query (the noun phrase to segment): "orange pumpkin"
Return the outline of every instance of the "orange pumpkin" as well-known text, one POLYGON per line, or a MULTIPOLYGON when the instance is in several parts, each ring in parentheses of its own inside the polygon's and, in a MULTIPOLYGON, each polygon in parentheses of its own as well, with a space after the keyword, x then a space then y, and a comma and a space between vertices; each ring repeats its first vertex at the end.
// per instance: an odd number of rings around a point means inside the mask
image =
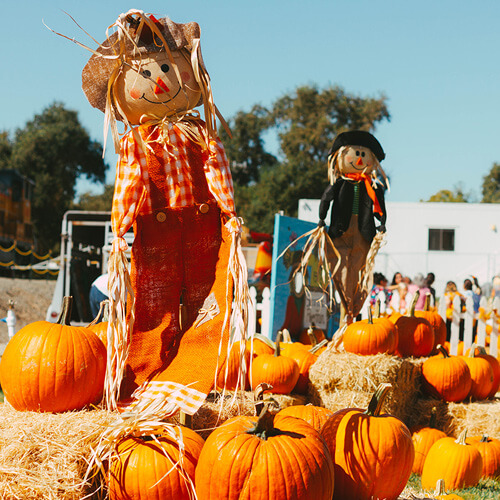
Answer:
POLYGON ((397 352, 401 357, 413 356, 415 357, 428 356, 434 348, 434 332, 432 327, 428 320, 424 318, 415 316, 415 307, 418 296, 418 290, 414 296, 408 315, 399 317, 395 323, 399 333, 397 352))
POLYGON ((474 486, 478 484, 482 474, 482 459, 478 450, 466 442, 466 430, 464 430, 456 440, 450 437, 443 438, 435 442, 430 449, 424 464, 421 479, 422 488, 425 490, 431 490, 435 485, 438 479, 443 479, 448 488, 453 489, 460 489, 474 486))
POLYGON ((300 335, 299 340, 302 344, 307 345, 315 345, 320 342, 326 338, 325 334, 323 330, 319 329, 312 323, 308 328, 303 330, 300 335))
MULTIPOLYGON (((414 457, 414 448, 409 430, 402 421, 395 417, 380 413, 383 402, 391 385, 382 383, 374 395, 366 411, 358 410, 348 411, 342 415, 333 440, 328 439, 328 432, 321 431, 334 460, 335 480, 334 498, 346 500, 369 500, 373 498, 396 499, 404 488, 410 475, 414 457)), ((328 420, 324 425, 323 430, 329 425, 328 420)))
POLYGON ((477 448, 483 460, 482 477, 500 478, 500 440, 484 435, 481 436, 474 436, 466 439, 468 443, 477 448))
POLYGON ((252 357, 255 357, 261 354, 273 354, 275 349, 274 344, 271 340, 264 336, 260 334, 255 334, 251 339, 247 340, 247 349, 251 354, 252 357))
POLYGON ((281 332, 278 332, 276 340, 276 348, 274 354, 262 354, 256 357, 252 362, 251 383, 252 390, 255 390, 258 385, 262 383, 269 383, 273 388, 268 391, 277 394, 289 394, 295 386, 299 378, 300 370, 296 361, 288 357, 280 355, 280 342, 281 332))
POLYGON ((195 474, 196 492, 200 500, 233 500, 258 498, 286 500, 332 500, 334 481, 333 464, 327 448, 319 433, 305 421, 293 417, 272 415, 266 406, 258 418, 254 417, 241 416, 230 419, 211 433, 206 442, 199 459, 195 474))
POLYGON ((381 353, 392 353, 397 343, 397 331, 395 325, 389 320, 385 318, 373 318, 369 307, 368 314, 368 319, 351 323, 346 329, 344 333, 343 340, 344 347, 347 352, 363 355, 373 355, 381 353))
POLYGON ((442 431, 436 428, 436 408, 434 407, 431 412, 428 426, 423 426, 418 428, 412 429, 412 439, 415 450, 415 457, 412 469, 412 472, 421 475, 426 456, 433 443, 440 439, 446 437, 446 434, 442 431))
POLYGON ((29 324, 17 332, 7 345, 0 363, 0 383, 8 401, 17 410, 24 411, 61 412, 81 409, 90 404, 99 402, 102 397, 106 367, 106 348, 96 335, 89 328, 71 326, 69 320, 71 313, 72 297, 65 297, 60 317, 56 323, 41 321, 29 324))
POLYGON ((278 413, 279 417, 286 416, 292 416, 304 420, 319 432, 327 420, 334 412, 326 408, 315 406, 311 404, 305 405, 295 405, 283 408, 278 413))
POLYGON ((431 395, 448 402, 459 402, 464 400, 469 394, 472 383, 469 367, 462 357, 454 356, 449 355, 444 347, 438 345, 439 354, 428 359, 422 364, 422 384, 425 390, 431 395))
POLYGON ((424 318, 428 320, 431 325, 433 329, 434 335, 434 347, 431 354, 437 354, 437 345, 442 345, 446 342, 447 334, 447 330, 446 323, 438 312, 430 309, 430 295, 428 292, 426 299, 423 311, 415 311, 415 316, 424 318))
POLYGON ((497 358, 487 353, 484 347, 480 346, 476 346, 475 352, 475 356, 477 357, 486 359, 489 363, 492 369, 493 373, 493 385, 491 390, 487 397, 488 398, 493 398, 500 388, 500 363, 497 358))
POLYGON ((217 379, 217 387, 232 390, 242 389, 246 391, 249 387, 248 376, 248 371, 250 364, 250 351, 245 348, 245 352, 241 353, 241 343, 236 340, 230 351, 228 358, 219 371, 217 379), (246 372, 244 377, 241 369, 241 362, 242 358, 244 363, 246 372))
POLYGON ((476 347, 474 343, 471 349, 469 355, 462 358, 468 365, 471 376, 472 383, 469 395, 472 398, 479 400, 486 399, 490 394, 493 388, 494 380, 493 370, 488 360, 483 357, 476 356, 476 347))
POLYGON ((184 427, 178 427, 174 429, 179 438, 175 439, 165 433, 159 436, 127 437, 117 444, 117 452, 110 461, 108 480, 109 500, 127 500, 131 499, 144 500, 152 498, 169 498, 181 500, 190 500, 193 496, 194 490, 193 486, 196 465, 205 441, 191 429, 184 427), (182 442, 184 449, 182 453, 182 469, 177 463, 180 457, 179 446, 178 442, 182 442))
POLYGON ((311 353, 305 347, 293 347, 293 343, 283 354, 283 355, 292 359, 296 362, 299 368, 299 377, 292 391, 296 393, 303 394, 307 393, 309 382, 309 373, 310 367, 317 361, 317 356, 311 353))

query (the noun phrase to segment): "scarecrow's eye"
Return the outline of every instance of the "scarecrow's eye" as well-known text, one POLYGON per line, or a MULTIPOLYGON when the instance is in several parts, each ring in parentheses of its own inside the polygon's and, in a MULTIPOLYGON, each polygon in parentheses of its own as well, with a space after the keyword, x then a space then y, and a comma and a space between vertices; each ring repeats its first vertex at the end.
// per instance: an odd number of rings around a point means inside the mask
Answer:
POLYGON ((363 157, 365 157, 365 152, 362 152, 361 155, 363 157))
POLYGON ((146 69, 141 72, 142 76, 146 77, 150 77, 151 75, 151 71, 150 71, 146 69))
POLYGON ((356 156, 359 156, 360 155, 360 151, 358 150, 356 150, 356 156))
POLYGON ((166 64, 162 64, 161 66, 161 70, 165 73, 167 73, 169 70, 170 69, 168 65, 166 64))

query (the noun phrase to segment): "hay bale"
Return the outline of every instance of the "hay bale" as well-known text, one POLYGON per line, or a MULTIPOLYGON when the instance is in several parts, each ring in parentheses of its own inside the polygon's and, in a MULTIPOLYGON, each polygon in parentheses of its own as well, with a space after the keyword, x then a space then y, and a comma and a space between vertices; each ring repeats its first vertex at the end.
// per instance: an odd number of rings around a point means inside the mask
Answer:
POLYGON ((462 430, 466 429, 469 436, 486 434, 492 437, 500 438, 500 400, 497 399, 467 403, 448 403, 448 412, 451 418, 450 429, 454 435, 459 435, 462 430))
POLYGON ((420 389, 420 376, 423 359, 401 358, 384 354, 379 354, 371 356, 363 356, 350 353, 339 353, 332 350, 325 350, 309 371, 310 383, 309 397, 315 403, 331 409, 329 405, 336 404, 342 404, 342 395, 345 395, 345 407, 349 406, 350 400, 357 401, 364 401, 369 398, 381 383, 389 383, 393 386, 385 402, 385 411, 401 419, 406 422, 413 411, 413 406, 420 389), (356 392, 360 396, 353 396, 356 392))
POLYGON ((407 426, 411 429, 418 427, 424 427, 429 425, 432 408, 436 408, 436 428, 443 431, 447 434, 452 435, 452 419, 448 411, 448 404, 442 400, 432 399, 416 399, 413 404, 412 412, 408 416, 406 422, 407 426))
MULTIPOLYGON (((99 484, 83 483, 89 457, 91 453, 91 446, 97 444, 100 435, 105 427, 116 418, 116 414, 101 410, 70 412, 55 414, 17 411, 7 404, 0 404, 0 486, 1 498, 59 500, 78 500, 100 488, 99 484)), ((99 498, 100 494, 96 493, 93 498, 99 498)))

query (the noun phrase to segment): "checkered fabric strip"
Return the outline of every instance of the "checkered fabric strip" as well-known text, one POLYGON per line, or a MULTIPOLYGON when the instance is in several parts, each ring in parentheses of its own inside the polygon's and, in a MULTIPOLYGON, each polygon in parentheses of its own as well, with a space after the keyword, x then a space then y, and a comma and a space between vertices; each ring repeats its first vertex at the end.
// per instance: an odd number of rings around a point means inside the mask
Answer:
MULTIPOLYGON (((132 130, 121 139, 121 154, 118 161, 112 210, 112 224, 114 235, 123 236, 131 226, 138 214, 147 214, 152 213, 146 155, 134 135, 132 130)), ((194 205, 192 180, 187 162, 187 148, 193 146, 191 140, 174 124, 168 123, 168 134, 162 150, 162 162, 165 166, 166 192, 164 193, 169 207, 174 208, 194 205)), ((204 166, 205 173, 209 189, 218 203, 222 211, 230 217, 235 216, 233 185, 228 163, 221 140, 210 140, 208 158, 204 166)), ((144 141, 155 139, 145 135, 145 129, 138 127, 144 141)))

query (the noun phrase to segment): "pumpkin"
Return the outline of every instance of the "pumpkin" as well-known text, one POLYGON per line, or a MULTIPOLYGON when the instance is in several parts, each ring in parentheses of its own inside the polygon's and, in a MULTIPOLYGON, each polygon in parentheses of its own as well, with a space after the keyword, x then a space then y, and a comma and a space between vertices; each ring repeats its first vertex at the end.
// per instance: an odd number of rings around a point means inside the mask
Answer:
POLYGON ((439 479, 436 484, 436 490, 434 491, 433 498, 438 499, 461 500, 464 498, 460 496, 452 493, 447 494, 446 492, 444 480, 443 479, 439 479))
POLYGON ((266 405, 258 418, 245 416, 233 417, 214 430, 208 438, 199 458, 195 476, 196 492, 199 500, 237 500, 242 499, 299 500, 331 500, 333 492, 334 480, 333 466, 329 451, 319 433, 305 421, 294 417, 273 415, 266 405))
POLYGON ((468 365, 471 376, 472 383, 469 395, 472 398, 479 400, 486 399, 490 394, 493 388, 494 380, 493 370, 488 360, 483 357, 476 356, 476 346, 474 343, 471 349, 469 355, 462 358, 468 365))
POLYGON ((438 312, 430 309, 430 300, 431 294, 427 293, 423 311, 415 311, 415 316, 420 317, 427 319, 431 325, 433 329, 434 335, 434 347, 431 354, 437 354, 437 345, 442 345, 446 342, 447 334, 447 330, 446 323, 438 312))
POLYGON ((445 348, 438 344, 439 354, 428 359, 422 364, 422 384, 424 388, 430 395, 448 402, 459 402, 464 400, 469 394, 472 383, 469 367, 462 357, 454 356, 449 355, 445 348))
MULTIPOLYGON (((464 341, 460 341, 458 342, 457 351, 457 355, 462 356, 464 353, 464 341)), ((449 352, 448 353, 450 352, 451 348, 451 343, 448 341, 447 340, 444 344, 445 349, 449 352)))
POLYGON ((128 437, 121 440, 117 445, 116 453, 110 461, 108 478, 109 500, 148 500, 152 498, 170 498, 178 500, 189 500, 193 497, 195 468, 204 444, 204 440, 192 430, 186 427, 174 427, 178 440, 166 434, 155 436, 128 437), (180 457, 179 442, 183 443, 182 462, 182 469, 178 463, 180 457))
POLYGON ((334 498, 346 500, 369 500, 373 498, 396 499, 404 488, 410 475, 414 457, 414 448, 409 430, 402 421, 395 417, 381 413, 381 408, 391 384, 381 384, 372 398, 366 411, 356 409, 345 412, 341 417, 333 440, 329 439, 328 427, 329 421, 326 422, 321 433, 325 439, 334 460, 335 482, 334 498))
POLYGON ((434 332, 431 325, 427 319, 421 317, 415 316, 415 307, 418 296, 418 290, 416 291, 407 316, 399 316, 395 323, 399 334, 397 352, 401 357, 413 356, 415 357, 428 356, 434 348, 434 332))
POLYGON ((325 333, 320 329, 317 328, 313 323, 307 328, 302 331, 300 335, 299 340, 302 344, 309 345, 315 345, 325 339, 326 339, 325 333))
POLYGON ((96 317, 87 327, 95 333, 103 343, 106 348, 107 346, 107 334, 109 318, 109 300, 105 300, 100 303, 100 308, 98 313, 96 317))
POLYGON ((303 394, 307 393, 309 382, 309 373, 310 367, 317 361, 317 356, 311 353, 305 347, 293 347, 293 343, 283 354, 283 355, 292 359, 296 362, 299 368, 299 377, 292 391, 296 393, 303 394))
POLYGON ((480 346, 476 346, 475 351, 475 357, 483 358, 487 360, 492 368, 493 374, 493 385, 490 393, 485 397, 490 398, 493 398, 498 391, 500 387, 500 363, 497 358, 487 353, 484 347, 480 346))
POLYGON ((447 436, 444 432, 436 428, 436 408, 434 407, 431 412, 428 426, 412 429, 412 439, 415 450, 415 457, 412 469, 412 473, 421 474, 427 453, 433 444, 438 440, 447 436))
POLYGON ((18 411, 62 412, 81 409, 90 404, 99 402, 102 397, 106 367, 106 348, 96 335, 88 328, 71 326, 69 320, 71 316, 72 297, 64 297, 62 311, 56 323, 40 321, 29 324, 17 332, 7 345, 0 363, 0 383, 8 401, 18 411))
POLYGON ((484 435, 481 436, 475 436, 467 438, 467 442, 478 449, 483 461, 482 477, 500 478, 500 440, 484 435))
POLYGON ((450 437, 443 438, 435 442, 430 449, 427 455, 424 465, 421 478, 421 482, 423 490, 431 490, 435 485, 438 479, 443 479, 449 489, 460 489, 470 487, 477 485, 481 477, 482 471, 482 460, 481 455, 477 449, 466 442, 466 430, 464 430, 457 439, 450 437))
MULTIPOLYGON (((241 389, 245 390, 249 388, 247 372, 243 378, 243 374, 240 369, 242 356, 241 350, 241 343, 237 340, 231 348, 229 356, 219 371, 217 379, 217 387, 229 390, 234 390, 241 389)), ((250 351, 246 347, 243 356, 243 361, 245 366, 245 370, 248 371, 250 364, 250 351)))
POLYGON ((343 344, 346 351, 356 354, 363 355, 373 355, 381 353, 392 353, 397 343, 397 331, 395 326, 390 320, 383 318, 372 318, 371 308, 368 308, 368 319, 354 322, 347 326, 343 338, 343 344))
POLYGON ((278 413, 279 416, 292 416, 304 420, 319 432, 327 420, 334 412, 326 408, 312 405, 311 403, 306 405, 294 405, 281 409, 278 413))
POLYGON ((251 383, 252 391, 261 383, 267 383, 273 387, 269 392, 277 394, 289 394, 295 386, 299 378, 300 370, 296 361, 288 357, 280 355, 280 344, 281 332, 278 333, 276 340, 276 348, 274 354, 262 354, 256 357, 252 362, 251 383))
POLYGON ((275 348, 274 344, 271 340, 264 336, 260 334, 254 334, 252 338, 247 341, 247 349, 251 354, 253 358, 261 354, 273 354, 275 348))

